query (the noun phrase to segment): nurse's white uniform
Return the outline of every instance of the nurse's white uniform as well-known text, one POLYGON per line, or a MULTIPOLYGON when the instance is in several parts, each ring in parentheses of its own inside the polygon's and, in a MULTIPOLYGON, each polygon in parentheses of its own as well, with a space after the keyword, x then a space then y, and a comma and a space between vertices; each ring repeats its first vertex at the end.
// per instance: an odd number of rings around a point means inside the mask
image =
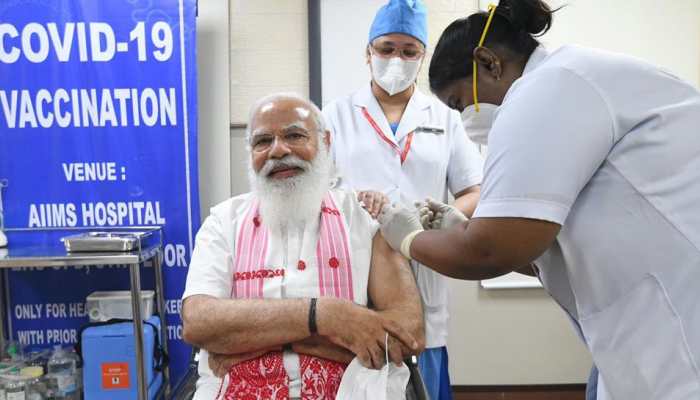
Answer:
MULTIPOLYGON (((424 200, 427 196, 447 203, 449 192, 454 194, 481 183, 483 162, 476 146, 467 137, 458 113, 450 109, 433 97, 427 96, 416 89, 409 101, 394 136, 369 84, 352 95, 335 100, 324 107, 323 113, 331 133, 331 147, 341 186, 358 190, 373 190, 385 193, 392 202, 400 202, 412 206, 415 201, 424 200), (376 124, 382 135, 372 126, 370 119, 376 124), (368 113, 369 119, 364 115, 363 108, 368 113)), ((446 346, 448 324, 448 293, 447 278, 417 263, 412 263, 418 286, 423 300, 426 323, 426 348, 446 346)))
POLYGON ((544 287, 578 323, 611 399, 661 400, 700 399, 700 162, 700 94, 697 89, 666 72, 632 58, 567 45, 551 54, 538 47, 528 62, 522 77, 513 84, 498 112, 490 136, 481 199, 474 217, 522 217, 551 221, 563 226, 554 244, 536 261, 544 287))

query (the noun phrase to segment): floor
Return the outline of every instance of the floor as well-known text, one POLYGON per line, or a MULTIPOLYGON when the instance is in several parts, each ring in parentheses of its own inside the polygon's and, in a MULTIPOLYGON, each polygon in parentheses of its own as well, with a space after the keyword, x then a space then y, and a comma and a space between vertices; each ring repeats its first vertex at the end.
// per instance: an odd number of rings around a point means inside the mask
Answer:
POLYGON ((585 385, 559 385, 557 386, 534 386, 512 387, 455 387, 453 391, 453 399, 456 400, 585 400, 585 385))

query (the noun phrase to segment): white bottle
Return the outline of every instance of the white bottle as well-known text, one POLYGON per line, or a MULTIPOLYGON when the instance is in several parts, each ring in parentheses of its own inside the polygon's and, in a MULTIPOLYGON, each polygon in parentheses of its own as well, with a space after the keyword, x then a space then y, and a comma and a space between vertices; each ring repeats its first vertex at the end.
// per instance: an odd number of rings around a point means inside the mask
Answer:
POLYGON ((72 399, 78 398, 77 376, 76 363, 75 359, 67 354, 61 345, 54 345, 54 351, 48 362, 47 366, 48 374, 52 375, 56 379, 57 385, 57 397, 64 397, 72 399))

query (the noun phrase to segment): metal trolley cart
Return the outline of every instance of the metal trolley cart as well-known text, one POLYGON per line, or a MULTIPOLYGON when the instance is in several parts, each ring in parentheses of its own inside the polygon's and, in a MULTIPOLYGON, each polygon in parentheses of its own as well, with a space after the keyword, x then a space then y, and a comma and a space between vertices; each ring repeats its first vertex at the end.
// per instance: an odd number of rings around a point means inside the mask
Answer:
MULTIPOLYGON (((133 249, 125 251, 95 252, 67 252, 63 244, 58 240, 46 241, 39 245, 22 243, 27 241, 19 240, 17 245, 13 245, 13 237, 35 234, 39 231, 52 234, 57 237, 90 232, 86 229, 5 229, 10 239, 8 248, 0 250, 0 269, 15 268, 44 267, 127 265, 129 269, 131 300, 135 332, 134 336, 137 361, 137 387, 140 400, 148 400, 148 386, 145 380, 143 323, 140 296, 141 286, 140 265, 152 260, 155 277, 156 303, 161 325, 161 344, 167 354, 167 327, 166 323, 162 265, 163 253, 163 243, 162 232, 159 227, 141 227, 127 228, 122 227, 110 229, 99 229, 103 231, 137 232, 149 235, 151 239, 143 242, 140 240, 134 241, 133 249)), ((163 372, 164 382, 156 398, 167 398, 170 390, 170 382, 169 367, 165 364, 163 372)), ((0 332, 4 332, 5 317, 0 319, 0 332)), ((4 292, 0 298, 5 298, 4 292)))

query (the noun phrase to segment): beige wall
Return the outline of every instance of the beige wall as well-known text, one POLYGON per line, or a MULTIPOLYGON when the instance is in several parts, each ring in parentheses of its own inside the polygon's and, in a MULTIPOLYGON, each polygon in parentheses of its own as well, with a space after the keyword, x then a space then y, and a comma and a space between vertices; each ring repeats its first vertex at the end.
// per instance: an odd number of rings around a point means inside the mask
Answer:
POLYGON ((209 213, 209 207, 230 197, 230 163, 231 157, 229 143, 229 55, 229 6, 226 1, 216 0, 199 0, 197 23, 197 31, 198 127, 199 186, 201 218, 204 219, 209 213))
POLYGON ((247 167, 247 154, 245 149, 244 130, 241 126, 246 123, 248 110, 256 99, 273 92, 289 91, 308 96, 309 85, 308 66, 307 0, 230 0, 230 121, 234 126, 231 130, 229 149, 231 154, 230 173, 230 189, 232 195, 248 192, 247 167))
POLYGON ((696 85, 700 84, 700 0, 678 0, 671 2, 652 0, 551 0, 550 4, 557 6, 566 5, 555 16, 553 28, 541 39, 551 50, 563 44, 575 44, 624 53, 641 58, 666 69, 686 80, 696 85))
POLYGON ((230 66, 231 80, 231 123, 245 123, 250 105, 255 99, 276 91, 293 91, 307 96, 309 83, 308 72, 307 0, 230 0, 231 42, 230 54, 232 62, 230 66))

